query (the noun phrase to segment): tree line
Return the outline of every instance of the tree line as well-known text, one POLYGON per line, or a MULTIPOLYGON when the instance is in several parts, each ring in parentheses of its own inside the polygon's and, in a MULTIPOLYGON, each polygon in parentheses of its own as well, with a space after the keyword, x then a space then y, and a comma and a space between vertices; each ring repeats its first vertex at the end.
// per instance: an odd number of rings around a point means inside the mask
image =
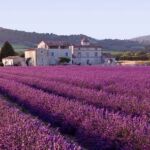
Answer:
POLYGON ((126 52, 113 55, 115 56, 116 60, 150 60, 150 52, 140 51, 136 52, 126 52))

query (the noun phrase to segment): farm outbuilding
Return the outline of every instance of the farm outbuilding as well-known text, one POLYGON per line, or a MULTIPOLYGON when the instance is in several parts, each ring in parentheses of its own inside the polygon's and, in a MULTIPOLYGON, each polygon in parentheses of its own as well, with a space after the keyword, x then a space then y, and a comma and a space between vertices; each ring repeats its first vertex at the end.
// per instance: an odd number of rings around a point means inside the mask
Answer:
POLYGON ((2 59, 2 62, 4 66, 26 66, 25 61, 25 59, 21 57, 17 56, 9 56, 7 57, 2 59))

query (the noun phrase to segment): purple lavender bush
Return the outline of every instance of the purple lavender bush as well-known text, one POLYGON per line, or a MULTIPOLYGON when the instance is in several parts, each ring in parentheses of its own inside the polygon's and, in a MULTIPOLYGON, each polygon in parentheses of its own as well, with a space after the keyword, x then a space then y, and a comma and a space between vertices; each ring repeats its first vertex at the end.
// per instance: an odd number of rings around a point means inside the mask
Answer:
POLYGON ((55 67, 35 67, 26 68, 28 67, 20 68, 1 68, 0 81, 0 91, 6 96, 8 96, 10 101, 14 101, 17 104, 26 109, 33 115, 38 116, 42 121, 46 121, 56 127, 58 127, 61 133, 74 137, 78 143, 88 149, 114 149, 131 150, 135 149, 140 150, 146 150, 150 149, 150 127, 149 123, 150 111, 150 67, 100 67, 89 67, 83 66, 79 67, 73 66, 57 66, 55 67))

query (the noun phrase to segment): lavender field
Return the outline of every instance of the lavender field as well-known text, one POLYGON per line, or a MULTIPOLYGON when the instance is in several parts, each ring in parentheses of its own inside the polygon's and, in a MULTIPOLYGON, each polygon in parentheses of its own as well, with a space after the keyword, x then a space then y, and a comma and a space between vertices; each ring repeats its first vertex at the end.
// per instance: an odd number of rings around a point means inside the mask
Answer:
POLYGON ((25 68, 16 67, 0 68, 0 145, 0 149, 23 150, 29 149, 34 150, 79 150, 83 149, 96 150, 150 150, 150 67, 102 67, 96 66, 92 67, 82 66, 58 66, 56 67, 23 67, 25 68))

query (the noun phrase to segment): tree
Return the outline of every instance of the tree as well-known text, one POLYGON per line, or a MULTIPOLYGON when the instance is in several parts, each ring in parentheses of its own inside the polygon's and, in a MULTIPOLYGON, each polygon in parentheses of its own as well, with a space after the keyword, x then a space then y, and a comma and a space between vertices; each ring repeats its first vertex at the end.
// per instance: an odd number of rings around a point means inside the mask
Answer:
POLYGON ((7 41, 7 43, 6 41, 1 49, 0 56, 0 57, 1 62, 3 58, 10 56, 15 56, 16 53, 15 52, 11 44, 7 41))
POLYGON ((66 57, 60 57, 59 59, 59 63, 62 64, 69 63, 70 62, 70 58, 66 57))

